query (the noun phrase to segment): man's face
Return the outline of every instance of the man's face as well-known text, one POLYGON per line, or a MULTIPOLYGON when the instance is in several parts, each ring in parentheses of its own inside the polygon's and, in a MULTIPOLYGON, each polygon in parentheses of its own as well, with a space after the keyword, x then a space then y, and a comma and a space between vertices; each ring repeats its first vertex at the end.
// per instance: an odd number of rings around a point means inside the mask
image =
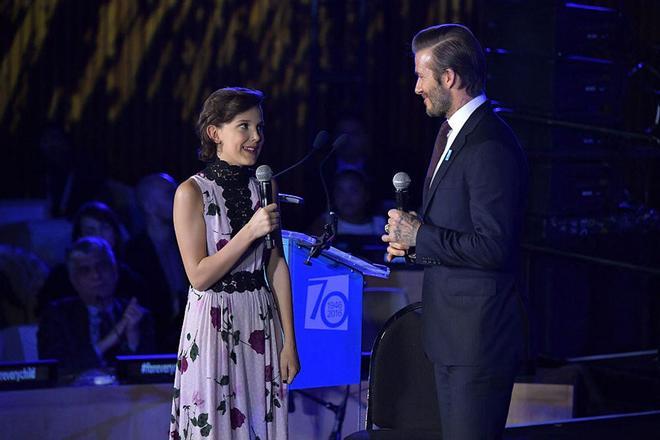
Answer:
POLYGON ((90 254, 75 253, 70 256, 69 267, 69 274, 70 280, 74 288, 82 300, 88 304, 93 304, 100 300, 108 299, 113 296, 116 287, 118 275, 115 265, 108 255, 101 252, 94 252, 90 254))
POLYGON ((427 115, 432 117, 445 116, 451 107, 451 96, 448 90, 443 87, 436 79, 431 68, 433 62, 431 48, 419 50, 415 55, 415 72, 418 77, 415 88, 415 93, 423 97, 427 115))
POLYGON ((364 186, 357 178, 350 176, 343 176, 335 183, 333 195, 338 214, 343 219, 350 222, 362 221, 366 213, 366 205, 368 201, 368 194, 364 186))

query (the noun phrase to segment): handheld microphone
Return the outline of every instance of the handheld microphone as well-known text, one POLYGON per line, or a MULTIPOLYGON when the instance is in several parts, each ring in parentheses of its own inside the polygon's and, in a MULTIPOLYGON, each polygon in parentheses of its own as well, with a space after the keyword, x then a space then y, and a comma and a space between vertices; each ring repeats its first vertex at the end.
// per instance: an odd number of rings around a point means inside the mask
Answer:
POLYGON ((408 204, 409 196, 408 189, 411 183, 411 179, 407 173, 403 172, 399 172, 394 175, 392 182, 395 189, 396 207, 399 210, 404 211, 408 211, 408 204))
POLYGON ((313 143, 312 148, 303 158, 294 164, 290 166, 284 170, 277 173, 272 177, 276 178, 288 172, 297 167, 306 161, 317 151, 318 151, 327 145, 330 137, 327 131, 321 130, 316 136, 313 143))
MULTIPOLYGON (((262 207, 265 207, 273 202, 272 187, 271 179, 273 175, 271 168, 267 165, 261 165, 256 170, 256 177, 259 183, 259 188, 260 202, 262 207)), ((273 249, 274 243, 270 233, 267 233, 264 238, 266 249, 273 249)))
MULTIPOLYGON (((408 210, 408 206, 409 194, 408 189, 411 183, 411 179, 407 173, 403 172, 399 172, 394 175, 392 182, 395 189, 396 209, 406 212, 408 210)), ((405 261, 409 263, 411 262, 408 251, 406 251, 404 257, 405 261)))

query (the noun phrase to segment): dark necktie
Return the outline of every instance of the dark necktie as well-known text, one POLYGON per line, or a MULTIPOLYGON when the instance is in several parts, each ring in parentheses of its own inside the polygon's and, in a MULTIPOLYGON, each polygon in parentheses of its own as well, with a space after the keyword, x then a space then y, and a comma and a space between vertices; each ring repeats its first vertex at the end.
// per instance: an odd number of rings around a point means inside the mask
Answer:
POLYGON ((435 144, 428 170, 426 175, 425 182, 424 191, 428 191, 436 168, 445 149, 447 144, 448 138, 447 136, 451 128, 447 120, 445 120, 442 124, 436 138, 435 144))

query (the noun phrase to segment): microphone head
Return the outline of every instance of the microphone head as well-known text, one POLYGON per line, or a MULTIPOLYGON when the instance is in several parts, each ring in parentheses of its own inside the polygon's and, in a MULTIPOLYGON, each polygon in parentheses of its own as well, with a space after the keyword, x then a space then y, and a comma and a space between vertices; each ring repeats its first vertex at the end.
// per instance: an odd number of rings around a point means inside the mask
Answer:
POLYGON ((332 149, 343 148, 341 147, 345 146, 348 141, 349 138, 347 134, 343 133, 336 138, 332 145, 332 149))
POLYGON ((392 181, 393 185, 397 191, 402 191, 407 190, 411 182, 411 179, 407 173, 403 172, 399 172, 394 175, 392 181))
POLYGON ((330 136, 328 132, 324 130, 321 130, 316 136, 314 140, 312 148, 314 149, 312 150, 319 150, 327 145, 330 139, 330 136))
POLYGON ((256 170, 256 177, 259 182, 269 182, 271 179, 273 174, 271 168, 267 165, 260 165, 256 170))

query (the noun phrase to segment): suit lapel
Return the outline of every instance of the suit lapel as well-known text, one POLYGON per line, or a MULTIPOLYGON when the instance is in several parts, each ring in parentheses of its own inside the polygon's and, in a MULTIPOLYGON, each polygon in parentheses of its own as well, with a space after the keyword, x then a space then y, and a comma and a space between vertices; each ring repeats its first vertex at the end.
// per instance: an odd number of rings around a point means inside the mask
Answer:
POLYGON ((446 157, 440 165, 435 177, 432 181, 431 186, 425 194, 422 212, 422 216, 426 215, 427 210, 439 184, 445 176, 451 165, 455 162, 456 158, 464 147, 468 136, 476 127, 485 114, 490 110, 490 102, 486 101, 473 112, 461 129, 452 143, 446 157))

